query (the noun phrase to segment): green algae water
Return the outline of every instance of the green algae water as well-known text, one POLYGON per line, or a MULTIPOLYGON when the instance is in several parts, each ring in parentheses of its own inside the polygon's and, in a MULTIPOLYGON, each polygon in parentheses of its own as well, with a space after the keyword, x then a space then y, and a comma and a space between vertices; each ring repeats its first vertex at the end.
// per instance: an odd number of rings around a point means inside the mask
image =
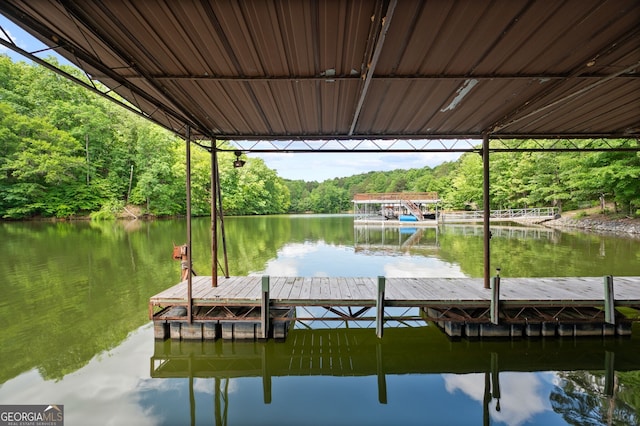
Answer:
MULTIPOLYGON (((138 425, 361 425, 518 425, 639 424, 640 410, 640 328, 634 325, 633 338, 527 339, 503 341, 451 341, 432 324, 414 322, 388 324, 383 339, 376 339, 374 325, 331 321, 295 324, 285 342, 155 342, 148 316, 148 298, 179 281, 179 263, 171 259, 172 245, 185 242, 185 221, 107 223, 0 223, 0 404, 64 404, 65 425, 133 424, 138 425)), ((351 216, 311 216, 225 217, 230 275, 315 276, 478 277, 482 275, 482 228, 477 226, 449 226, 425 229, 354 226, 351 216)), ((492 268, 500 267, 502 277, 640 275, 640 239, 533 228, 492 226, 492 268)), ((209 219, 195 219, 193 229, 194 270, 201 275, 211 274, 209 219)))

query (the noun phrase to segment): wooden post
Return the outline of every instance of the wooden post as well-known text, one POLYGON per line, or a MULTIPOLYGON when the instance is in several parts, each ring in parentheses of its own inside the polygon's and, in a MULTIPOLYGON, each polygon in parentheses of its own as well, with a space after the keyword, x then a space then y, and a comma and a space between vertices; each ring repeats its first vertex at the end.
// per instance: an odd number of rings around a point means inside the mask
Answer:
POLYGON ((613 284, 613 276, 609 275, 604 277, 604 284, 605 322, 609 324, 615 325, 615 298, 613 284))
POLYGON ((383 334, 384 320, 384 303, 385 283, 386 281, 384 276, 378 276, 378 282, 376 306, 376 334, 378 338, 382 338, 383 334))
POLYGON ((491 296, 490 309, 491 323, 497 325, 499 324, 499 314, 500 292, 500 275, 491 278, 491 290, 492 288, 491 296))
POLYGON ((262 291, 261 314, 261 319, 262 329, 261 338, 267 339, 269 335, 269 325, 270 321, 269 306, 270 305, 269 298, 270 276, 262 276, 262 291))

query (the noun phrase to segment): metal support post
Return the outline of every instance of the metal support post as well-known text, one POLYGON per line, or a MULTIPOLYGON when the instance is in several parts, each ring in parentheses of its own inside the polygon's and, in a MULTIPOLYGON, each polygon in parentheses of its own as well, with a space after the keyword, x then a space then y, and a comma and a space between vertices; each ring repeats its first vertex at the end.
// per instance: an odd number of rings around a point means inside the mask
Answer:
POLYGON ((484 245, 484 288, 490 288, 490 240, 491 236, 490 227, 490 221, 489 174, 489 139, 488 134, 484 134, 483 137, 482 151, 483 167, 483 204, 484 218, 483 223, 484 245))
POLYGON ((211 239, 212 263, 212 281, 211 283, 212 287, 217 287, 217 267, 218 263, 217 258, 217 197, 218 189, 217 168, 217 157, 216 142, 214 138, 212 141, 211 154, 211 229, 212 234, 211 239))
POLYGON ((186 213, 187 235, 187 259, 186 259, 188 267, 187 280, 187 313, 189 325, 191 324, 193 319, 192 312, 192 238, 191 203, 191 152, 190 148, 191 138, 191 131, 190 126, 187 126, 186 131, 186 213))

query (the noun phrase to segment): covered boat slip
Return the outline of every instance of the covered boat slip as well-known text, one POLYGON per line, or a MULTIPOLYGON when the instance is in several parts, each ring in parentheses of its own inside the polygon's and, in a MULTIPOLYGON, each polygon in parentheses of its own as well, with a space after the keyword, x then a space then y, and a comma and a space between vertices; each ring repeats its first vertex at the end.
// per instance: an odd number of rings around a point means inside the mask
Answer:
POLYGON ((616 308, 640 309, 640 277, 620 277, 492 278, 492 289, 484 289, 482 278, 289 277, 257 276, 218 278, 218 286, 212 286, 211 277, 202 276, 192 279, 192 322, 187 315, 188 301, 188 282, 184 281, 150 298, 148 315, 156 324, 156 337, 162 339, 170 336, 174 338, 251 338, 286 337, 287 326, 281 324, 296 320, 332 319, 305 309, 305 318, 294 315, 295 308, 320 307, 335 314, 334 319, 343 321, 368 319, 376 322, 376 334, 381 338, 385 321, 398 318, 387 316, 384 309, 393 307, 418 308, 424 320, 434 320, 452 337, 496 337, 592 335, 630 335, 630 318, 621 314, 616 308), (252 324, 244 332, 236 333, 232 327, 241 323, 252 324), (375 307, 375 318, 363 316, 375 307), (276 335, 272 329, 273 324, 280 324, 276 335), (215 330, 218 324, 222 324, 222 330, 215 330))
MULTIPOLYGON (((9 0, 0 2, 0 13, 44 43, 47 49, 24 51, 2 27, 1 44, 154 122, 185 139, 188 159, 193 144, 211 152, 211 194, 221 194, 217 180, 218 152, 261 153, 433 153, 478 153, 483 158, 483 212, 490 212, 489 164, 491 152, 622 151, 633 155, 640 150, 640 52, 638 45, 640 2, 634 0, 569 0, 561 2, 516 0, 430 1, 365 0, 353 2, 287 0, 228 2, 197 0, 50 1, 9 0), (51 49, 84 71, 88 80, 76 78, 61 66, 42 59, 51 49)), ((223 207, 212 195, 212 265, 219 265, 217 231, 223 207)), ((484 214, 484 287, 488 289, 491 271, 489 214, 484 214)), ((190 211, 187 207, 187 243, 191 257, 190 211)), ((210 271, 216 284, 218 269, 210 271)))
MULTIPOLYGON (((637 278, 615 278, 614 289, 604 292, 602 278, 522 279, 527 285, 511 285, 516 279, 503 279, 503 289, 491 298, 489 161, 492 152, 621 151, 633 155, 640 150, 640 52, 638 45, 640 2, 633 0, 571 0, 560 2, 515 0, 433 1, 368 0, 349 2, 287 0, 228 2, 184 0, 83 2, 10 0, 0 2, 0 12, 85 72, 89 83, 69 74, 64 68, 36 56, 48 49, 27 52, 17 45, 2 27, 1 44, 168 129, 186 140, 187 176, 187 264, 191 264, 190 151, 192 144, 211 152, 212 269, 213 283, 205 277, 193 277, 149 299, 152 319, 166 323, 166 312, 154 313, 154 307, 186 306, 189 313, 172 328, 187 329, 202 320, 199 311, 221 317, 220 310, 245 322, 246 318, 230 309, 260 307, 261 317, 269 307, 326 304, 330 306, 414 306, 438 311, 451 324, 465 324, 464 333, 474 334, 470 324, 490 308, 493 326, 499 312, 491 307, 539 310, 540 323, 551 323, 556 315, 544 309, 573 310, 606 305, 607 325, 614 319, 612 306, 638 306, 640 284, 637 278), (275 278, 265 287, 258 277, 217 278, 219 261, 218 227, 222 219, 217 153, 228 151, 244 154, 265 153, 473 153, 482 154, 484 286, 473 279, 387 279, 384 291, 375 279, 309 278, 291 279, 275 278)), ((507 317, 523 318, 517 311, 507 317)), ((383 316, 377 313, 379 327, 383 316)))
POLYGON ((437 224, 438 214, 438 206, 441 201, 436 192, 409 192, 399 193, 363 193, 355 194, 352 201, 354 208, 354 219, 355 223, 363 223, 393 220, 398 220, 400 224, 405 223, 437 224))

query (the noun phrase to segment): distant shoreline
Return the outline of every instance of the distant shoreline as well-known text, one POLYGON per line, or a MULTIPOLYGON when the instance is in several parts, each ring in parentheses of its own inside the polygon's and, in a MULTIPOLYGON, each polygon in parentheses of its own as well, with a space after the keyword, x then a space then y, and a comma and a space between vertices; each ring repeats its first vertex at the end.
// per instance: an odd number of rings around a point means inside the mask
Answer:
POLYGON ((623 217, 615 218, 605 214, 590 214, 586 216, 581 216, 576 212, 569 212, 565 215, 563 212, 562 217, 544 222, 543 225, 554 228, 570 228, 584 230, 601 233, 613 234, 621 236, 624 235, 640 238, 640 219, 636 218, 623 217))

